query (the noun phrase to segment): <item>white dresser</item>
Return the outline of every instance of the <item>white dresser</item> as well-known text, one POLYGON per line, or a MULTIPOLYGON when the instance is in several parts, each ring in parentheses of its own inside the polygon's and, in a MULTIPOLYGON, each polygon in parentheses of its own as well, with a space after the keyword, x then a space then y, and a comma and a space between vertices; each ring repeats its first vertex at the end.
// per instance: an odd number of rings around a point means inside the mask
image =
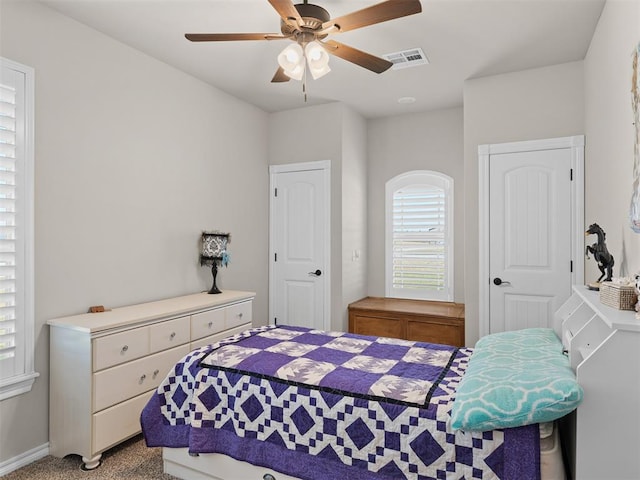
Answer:
POLYGON ((201 293, 119 308, 99 313, 90 313, 49 320, 50 330, 50 454, 59 457, 74 454, 81 455, 86 469, 96 468, 104 451, 140 432, 140 413, 153 392, 174 364, 190 351, 203 345, 212 343, 250 327, 252 319, 252 303, 255 293, 238 291, 226 291, 220 294, 201 293))
POLYGON ((556 313, 556 330, 562 339, 578 381, 584 390, 584 400, 575 413, 563 421, 563 439, 568 450, 575 480, 640 480, 640 320, 635 318, 635 312, 619 310, 600 304, 599 293, 582 286, 574 286, 573 294, 556 313))

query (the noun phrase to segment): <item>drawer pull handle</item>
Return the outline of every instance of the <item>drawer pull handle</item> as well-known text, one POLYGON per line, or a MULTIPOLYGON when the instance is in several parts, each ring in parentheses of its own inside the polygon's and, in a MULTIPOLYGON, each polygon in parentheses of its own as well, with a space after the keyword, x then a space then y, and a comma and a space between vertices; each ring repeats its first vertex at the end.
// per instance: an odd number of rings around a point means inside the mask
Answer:
POLYGON ((146 374, 143 374, 140 378, 140 379, 139 383, 141 384, 145 381, 146 377, 146 374))
POLYGON ((155 379, 159 373, 159 369, 156 369, 153 374, 153 378, 155 379))
POLYGON ((121 350, 121 353, 123 353, 127 352, 129 347, 127 346, 129 345, 124 345, 121 350))
POLYGON ((170 335, 170 340, 173 340, 175 338, 176 334, 177 333, 173 332, 170 335))
POLYGON ((243 313, 242 312, 238 314, 238 317, 241 318, 243 317, 243 313))
POLYGON ((208 327, 211 328, 213 324, 213 323, 211 320, 208 324, 208 327))

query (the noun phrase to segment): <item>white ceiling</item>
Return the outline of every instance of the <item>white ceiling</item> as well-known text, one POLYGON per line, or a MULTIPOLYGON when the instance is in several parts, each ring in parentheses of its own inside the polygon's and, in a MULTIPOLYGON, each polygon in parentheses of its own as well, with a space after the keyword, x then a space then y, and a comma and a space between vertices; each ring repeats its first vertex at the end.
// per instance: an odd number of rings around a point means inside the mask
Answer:
MULTIPOLYGON (((378 56, 417 47, 422 48, 430 61, 428 65, 376 74, 336 57, 331 58, 331 73, 315 81, 309 77, 307 84, 308 100, 304 102, 301 83, 296 81, 274 84, 270 81, 277 68, 277 55, 287 44, 288 40, 193 43, 184 39, 184 33, 279 33, 279 16, 266 0, 41 0, 51 7, 122 42, 269 112, 273 112, 336 101, 345 103, 368 118, 458 106, 462 105, 463 82, 468 79, 584 59, 605 0, 421 0, 423 11, 419 14, 330 36, 337 41, 378 56), (398 97, 416 97, 414 104, 398 104, 398 97)), ((333 18, 376 4, 381 0, 311 0, 328 10, 333 18)))

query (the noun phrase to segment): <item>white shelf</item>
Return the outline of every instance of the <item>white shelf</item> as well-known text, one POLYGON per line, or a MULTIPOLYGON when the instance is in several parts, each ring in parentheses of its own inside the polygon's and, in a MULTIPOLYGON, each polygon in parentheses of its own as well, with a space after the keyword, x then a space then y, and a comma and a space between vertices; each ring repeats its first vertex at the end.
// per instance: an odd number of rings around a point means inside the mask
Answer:
POLYGON ((583 360, 588 358, 594 350, 594 348, 590 346, 586 346, 584 347, 578 348, 578 352, 579 352, 583 360))
POLYGON ((584 390, 584 398, 574 415, 562 422, 565 429, 563 436, 570 460, 570 468, 576 480, 621 480, 640 479, 640 408, 640 320, 635 318, 635 312, 619 310, 600 304, 599 292, 590 290, 584 286, 573 286, 574 294, 556 311, 556 329, 568 354, 572 368, 576 373, 577 380, 584 390))
POLYGON ((640 332, 640 320, 635 317, 635 312, 627 310, 620 310, 601 304, 599 297, 599 292, 590 290, 585 286, 574 286, 573 289, 595 313, 605 321, 610 328, 617 329, 640 332))

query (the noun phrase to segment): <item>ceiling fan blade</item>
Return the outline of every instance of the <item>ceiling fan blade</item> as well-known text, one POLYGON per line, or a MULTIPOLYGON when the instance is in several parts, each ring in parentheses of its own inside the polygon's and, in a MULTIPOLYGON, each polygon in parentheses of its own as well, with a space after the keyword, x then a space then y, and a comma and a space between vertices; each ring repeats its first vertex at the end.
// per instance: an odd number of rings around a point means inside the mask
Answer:
POLYGON ((329 40, 323 43, 326 47, 327 52, 333 55, 365 68, 376 73, 381 73, 389 69, 394 63, 367 53, 332 40, 329 40))
POLYGON ((272 83, 276 83, 287 82, 290 80, 290 77, 286 75, 282 67, 279 67, 271 81, 272 83))
POLYGON ((299 25, 303 24, 302 18, 291 0, 268 0, 269 2, 278 13, 285 22, 289 24, 293 23, 299 25))
POLYGON ((211 33, 186 33, 185 38, 193 42, 229 41, 252 40, 273 40, 286 39, 290 37, 281 34, 269 33, 221 33, 217 34, 211 33))
POLYGON ((383 2, 349 14, 331 20, 322 24, 322 30, 337 26, 340 32, 348 31, 367 26, 403 17, 419 13, 423 10, 419 0, 388 0, 383 2))

